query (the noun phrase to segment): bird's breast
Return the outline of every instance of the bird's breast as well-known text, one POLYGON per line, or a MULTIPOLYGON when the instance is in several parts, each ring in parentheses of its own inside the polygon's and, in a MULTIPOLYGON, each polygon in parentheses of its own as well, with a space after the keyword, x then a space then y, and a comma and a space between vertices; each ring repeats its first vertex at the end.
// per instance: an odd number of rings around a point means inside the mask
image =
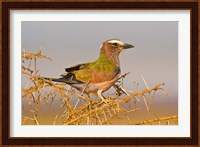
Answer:
POLYGON ((120 75, 120 72, 119 74, 115 76, 112 80, 101 82, 96 83, 92 83, 76 84, 70 85, 72 86, 81 92, 84 91, 84 93, 86 93, 90 95, 96 94, 94 95, 96 95, 98 90, 102 90, 103 92, 106 91, 116 82, 120 75))
POLYGON ((103 92, 108 90, 117 80, 118 79, 120 74, 119 74, 115 76, 116 77, 112 79, 112 80, 98 83, 93 84, 96 86, 96 88, 97 86, 99 90, 100 88, 103 92))

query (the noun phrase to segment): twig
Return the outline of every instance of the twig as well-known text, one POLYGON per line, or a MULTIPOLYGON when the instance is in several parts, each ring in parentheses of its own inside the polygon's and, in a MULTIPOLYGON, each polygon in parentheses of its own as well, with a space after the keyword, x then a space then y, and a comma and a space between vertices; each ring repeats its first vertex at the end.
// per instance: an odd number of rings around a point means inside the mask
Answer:
POLYGON ((39 123, 36 117, 34 115, 34 118, 36 125, 39 125, 39 123))
POLYGON ((146 98, 143 94, 142 96, 144 101, 148 112, 149 111, 150 111, 148 104, 146 100, 146 98))
POLYGON ((141 76, 146 86, 147 90, 149 90, 149 88, 147 83, 144 78, 142 74, 141 75, 141 76))
POLYGON ((134 123, 137 125, 141 125, 148 124, 161 121, 165 120, 176 119, 179 117, 176 115, 172 116, 164 117, 160 118, 151 120, 142 121, 144 122, 134 123))

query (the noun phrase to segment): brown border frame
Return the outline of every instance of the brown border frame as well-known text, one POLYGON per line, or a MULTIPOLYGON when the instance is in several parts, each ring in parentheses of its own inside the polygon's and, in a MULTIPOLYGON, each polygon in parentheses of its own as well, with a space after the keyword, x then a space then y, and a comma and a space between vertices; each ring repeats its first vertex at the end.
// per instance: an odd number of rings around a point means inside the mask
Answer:
POLYGON ((140 145, 148 145, 152 144, 159 145, 193 145, 198 144, 198 3, 196 2, 132 2, 2 2, 2 84, 3 82, 2 91, 2 144, 7 145, 140 145), (190 69, 191 77, 191 83, 190 87, 191 93, 191 137, 187 138, 180 137, 178 138, 152 138, 148 137, 138 138, 128 137, 124 138, 118 137, 113 138, 105 137, 100 138, 96 137, 88 137, 66 138, 62 137, 58 138, 42 138, 34 137, 36 138, 17 137, 11 138, 9 135, 9 123, 10 111, 9 103, 10 97, 9 93, 10 81, 9 77, 10 73, 9 69, 10 67, 10 59, 9 38, 10 40, 9 31, 9 11, 12 9, 17 9, 21 10, 28 9, 51 9, 55 10, 60 9, 85 9, 89 10, 100 9, 100 10, 107 9, 117 9, 121 10, 126 9, 140 9, 144 10, 149 9, 157 10, 161 9, 186 10, 190 10, 191 14, 191 29, 190 33, 191 37, 191 71, 190 69))

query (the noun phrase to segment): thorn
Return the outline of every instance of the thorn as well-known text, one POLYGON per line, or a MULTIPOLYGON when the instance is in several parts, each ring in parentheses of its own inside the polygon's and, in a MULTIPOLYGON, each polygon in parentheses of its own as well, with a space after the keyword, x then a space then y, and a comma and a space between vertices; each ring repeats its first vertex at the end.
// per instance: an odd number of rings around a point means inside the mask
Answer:
POLYGON ((73 109, 75 110, 80 100, 80 98, 79 98, 76 103, 73 109))
POLYGON ((150 111, 148 104, 144 95, 142 95, 143 98, 148 112, 149 111, 150 111))
POLYGON ((34 115, 34 118, 36 125, 39 125, 39 123, 36 117, 34 115))
POLYGON ((145 84, 148 91, 149 91, 149 88, 147 83, 144 78, 142 74, 141 75, 141 76, 145 84))

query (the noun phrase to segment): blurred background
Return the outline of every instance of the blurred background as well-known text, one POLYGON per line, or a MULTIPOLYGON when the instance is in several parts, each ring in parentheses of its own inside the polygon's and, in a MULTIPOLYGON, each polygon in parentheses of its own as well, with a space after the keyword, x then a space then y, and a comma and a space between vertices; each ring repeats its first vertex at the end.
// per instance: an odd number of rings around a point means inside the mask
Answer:
MULTIPOLYGON (((164 82, 165 84, 164 88, 167 94, 161 92, 157 92, 150 112, 147 112, 145 107, 144 102, 139 102, 139 106, 141 109, 131 114, 130 118, 135 122, 139 122, 143 120, 153 119, 159 117, 163 117, 173 115, 178 115, 178 22, 174 21, 140 21, 104 21, 66 21, 54 21, 49 22, 35 21, 23 21, 21 25, 22 35, 22 50, 37 53, 42 46, 42 53, 52 58, 52 61, 46 60, 41 60, 37 62, 40 76, 51 77, 58 77, 65 72, 64 68, 72 66, 80 63, 84 63, 96 60, 98 57, 101 43, 109 39, 119 39, 126 43, 133 44, 135 48, 127 50, 121 53, 120 60, 122 74, 129 72, 131 72, 124 80, 124 88, 130 90, 136 90, 135 82, 139 83, 139 90, 142 90, 146 88, 141 76, 142 73, 150 89, 156 85, 156 84, 164 82)), ((41 124, 46 124, 50 123, 60 109, 58 102, 53 103, 40 109, 44 112, 41 122, 41 124)), ((28 115, 31 113, 26 110, 26 101, 23 110, 23 115, 28 115)), ((117 119, 118 124, 126 124, 126 119, 117 119)), ((109 93, 113 93, 111 89, 103 95, 105 96, 109 93)), ((26 84, 22 78, 22 88, 26 84)))

